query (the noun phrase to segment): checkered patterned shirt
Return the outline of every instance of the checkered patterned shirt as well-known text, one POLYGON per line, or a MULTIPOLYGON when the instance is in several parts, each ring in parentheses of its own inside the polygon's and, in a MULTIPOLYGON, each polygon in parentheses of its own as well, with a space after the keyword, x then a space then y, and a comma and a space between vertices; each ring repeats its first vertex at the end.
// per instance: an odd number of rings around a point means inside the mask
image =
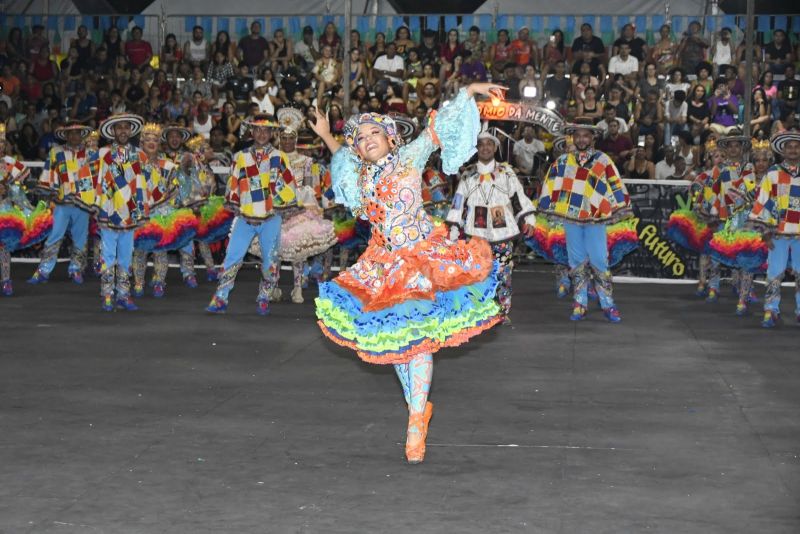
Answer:
POLYGON ((755 186, 755 178, 751 164, 740 165, 729 163, 714 166, 709 173, 704 173, 702 195, 699 206, 700 214, 715 220, 725 221, 732 217, 734 213, 745 208, 750 204, 755 186))
POLYGON ((162 201, 163 194, 155 185, 160 178, 148 180, 143 169, 147 162, 147 157, 143 151, 129 145, 121 146, 115 144, 99 151, 99 165, 95 204, 98 209, 98 224, 107 228, 123 230, 132 229, 144 223, 149 216, 149 211, 152 205, 162 201))
POLYGON ((226 195, 226 204, 234 213, 254 222, 260 222, 274 215, 274 210, 297 205, 295 183, 286 155, 282 152, 270 146, 260 147, 251 147, 237 153, 234 158, 227 184, 226 195))
POLYGON ((54 146, 50 151, 37 185, 39 189, 52 194, 52 199, 58 204, 75 204, 87 210, 95 204, 95 192, 97 183, 98 151, 90 151, 83 147, 73 150, 65 146, 54 146))
POLYGON ((594 151, 583 165, 579 164, 574 154, 570 153, 560 156, 551 166, 543 182, 541 193, 538 202, 537 210, 547 216, 563 219, 569 222, 586 223, 595 223, 611 221, 627 214, 630 209, 630 201, 628 193, 611 158, 601 151, 594 151))
POLYGON ((749 216, 750 220, 772 229, 776 234, 795 237, 800 236, 800 168, 791 169, 781 164, 776 164, 771 167, 760 183, 755 201, 749 216))

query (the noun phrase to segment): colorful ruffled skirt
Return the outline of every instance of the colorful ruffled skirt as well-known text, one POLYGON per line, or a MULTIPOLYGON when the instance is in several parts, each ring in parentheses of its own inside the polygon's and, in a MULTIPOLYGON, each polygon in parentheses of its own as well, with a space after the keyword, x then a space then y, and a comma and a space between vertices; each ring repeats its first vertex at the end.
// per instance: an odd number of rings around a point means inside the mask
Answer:
POLYGON ((675 211, 671 214, 666 227, 666 237, 680 246, 698 254, 708 254, 708 245, 713 235, 712 229, 703 221, 698 216, 694 211, 685 209, 675 211))
POLYGON ((322 214, 317 211, 309 209, 303 209, 282 220, 279 256, 282 260, 290 262, 303 261, 324 252, 337 243, 337 237, 334 230, 334 224, 330 221, 323 218, 322 214))
POLYGON ((196 237, 197 240, 208 244, 216 243, 223 240, 229 235, 234 215, 224 207, 224 198, 220 196, 211 196, 206 204, 201 207, 199 211, 198 220, 199 224, 196 237))
POLYGON ((766 271, 769 250, 762 238, 762 233, 744 228, 749 210, 742 210, 726 223, 724 229, 715 233, 709 242, 708 249, 710 256, 718 262, 730 268, 743 270, 750 273, 761 273, 766 271))
MULTIPOLYGON (((560 265, 568 266, 568 257, 566 243, 566 235, 563 225, 559 223, 552 223, 542 216, 537 216, 533 237, 525 237, 526 244, 539 256, 547 260, 560 265)), ((617 265, 629 254, 638 248, 639 242, 635 219, 627 219, 606 226, 606 230, 609 259, 609 268, 617 265)))
POLYGON ((34 209, 28 213, 13 205, 7 205, 0 209, 0 245, 9 252, 26 248, 37 244, 47 239, 53 227, 53 213, 46 202, 40 201, 34 209))
POLYGON ((378 364, 407 363, 414 355, 436 352, 444 347, 457 346, 501 321, 500 309, 495 299, 498 265, 494 261, 490 245, 485 240, 449 241, 445 225, 437 225, 428 238, 412 247, 390 251, 372 242, 356 263, 330 282, 320 283, 320 295, 316 300, 316 311, 321 331, 335 343, 355 350, 362 360, 378 364))
POLYGON ((366 245, 369 239, 370 226, 368 222, 361 219, 357 219, 351 215, 342 208, 337 208, 333 215, 333 224, 338 244, 343 248, 353 250, 366 245))
POLYGON ((145 224, 136 229, 134 237, 134 248, 146 252, 155 252, 175 250, 181 249, 193 241, 197 233, 198 227, 198 220, 192 210, 187 208, 181 208, 152 216, 145 224))

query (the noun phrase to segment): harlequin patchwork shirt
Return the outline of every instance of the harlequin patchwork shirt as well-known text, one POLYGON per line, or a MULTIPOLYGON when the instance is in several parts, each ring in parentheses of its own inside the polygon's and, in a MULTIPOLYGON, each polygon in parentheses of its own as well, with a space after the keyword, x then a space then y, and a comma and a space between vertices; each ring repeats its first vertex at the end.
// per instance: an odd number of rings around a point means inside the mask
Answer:
POLYGON ((760 183, 757 195, 749 217, 751 221, 760 223, 773 229, 779 235, 797 237, 800 233, 800 167, 792 167, 782 164, 778 164, 771 167, 760 183))
POLYGON ((227 185, 226 196, 226 203, 229 209, 248 220, 255 222, 260 222, 274 215, 276 209, 291 207, 297 204, 294 178, 285 154, 271 146, 259 147, 255 146, 239 152, 235 155, 227 185))

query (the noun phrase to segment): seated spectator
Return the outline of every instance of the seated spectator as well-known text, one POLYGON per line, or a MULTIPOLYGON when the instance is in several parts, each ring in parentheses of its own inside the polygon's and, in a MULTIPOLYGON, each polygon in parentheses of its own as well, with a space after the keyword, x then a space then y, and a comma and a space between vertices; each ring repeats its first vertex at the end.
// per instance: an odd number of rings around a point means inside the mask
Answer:
POLYGON ((631 51, 630 45, 626 42, 622 42, 619 46, 619 54, 612 57, 609 62, 608 69, 608 74, 620 74, 624 76, 631 76, 636 77, 639 70, 639 63, 637 58, 630 53, 631 51))
MULTIPOLYGON (((223 106, 220 120, 217 126, 222 129, 224 133, 225 139, 228 145, 232 146, 236 144, 239 132, 242 125, 242 119, 236 111, 237 105, 231 101, 227 101, 223 106)), ((213 142, 213 129, 212 131, 211 137, 213 142)))
POLYGON ((573 41, 572 52, 575 63, 573 70, 574 73, 579 73, 580 64, 584 62, 588 63, 591 75, 600 78, 605 78, 606 52, 605 46, 600 38, 593 35, 592 26, 587 23, 583 23, 580 30, 581 35, 573 41))
POLYGON ((440 77, 441 85, 444 86, 444 81, 449 79, 457 69, 453 68, 456 56, 463 58, 463 54, 464 50, 463 46, 459 41, 459 34, 457 29, 448 30, 446 42, 441 45, 439 54, 440 70, 440 77))
POLYGON ((493 79, 505 79, 504 75, 505 67, 512 59, 510 45, 510 39, 508 30, 500 29, 497 33, 497 42, 490 47, 489 58, 491 65, 493 79))
POLYGON ((627 122, 630 120, 630 111, 627 103, 624 98, 622 87, 618 84, 614 84, 609 88, 607 100, 604 105, 604 108, 609 107, 614 107, 616 110, 616 116, 627 122))
POLYGON ((800 108, 800 81, 795 78, 795 69, 793 65, 787 65, 784 71, 785 79, 779 82, 777 89, 776 108, 778 118, 783 121, 787 115, 797 113, 800 108))
POLYGON ((590 86, 585 89, 583 93, 584 97, 577 100, 577 120, 581 121, 585 121, 590 123, 594 123, 602 117, 603 110, 596 97, 596 89, 590 86))
POLYGON ((556 29, 552 33, 548 41, 543 48, 542 73, 547 74, 555 73, 559 62, 566 64, 567 56, 567 52, 564 43, 564 37, 563 33, 560 29, 556 29))
POLYGON ((504 83, 508 90, 505 97, 509 100, 520 100, 522 97, 520 89, 522 82, 521 78, 517 71, 515 62, 508 62, 503 68, 503 77, 504 83))
POLYGON ((108 50, 103 45, 97 48, 95 57, 92 63, 91 70, 94 74, 100 78, 107 78, 113 76, 115 69, 115 65, 114 60, 111 59, 108 54, 108 50))
POLYGON ((773 33, 773 41, 767 44, 764 49, 765 61, 771 71, 775 74, 783 74, 788 66, 794 62, 794 56, 791 45, 785 31, 781 29, 776 29, 773 33))
POLYGON ((407 26, 400 26, 395 33, 395 37, 394 42, 397 54, 401 56, 405 60, 407 60, 409 51, 416 47, 416 43, 411 39, 411 35, 407 26))
POLYGON ((453 70, 450 75, 445 81, 443 89, 444 96, 448 99, 454 97, 458 92, 462 85, 461 82, 460 70, 463 63, 463 56, 459 54, 453 58, 453 70))
POLYGON ((672 136, 677 135, 678 132, 687 131, 687 122, 688 106, 686 102, 686 93, 682 90, 676 90, 670 100, 666 102, 664 116, 664 144, 668 144, 672 142, 672 136))
POLYGON ((147 99, 144 103, 144 116, 148 122, 160 122, 164 114, 165 101, 163 101, 158 86, 152 85, 149 90, 147 99))
POLYGON ((487 49, 486 42, 481 39, 481 33, 480 28, 476 26, 472 26, 469 30, 469 34, 467 40, 462 44, 465 51, 470 53, 470 57, 474 58, 474 60, 483 64, 486 59, 487 53, 487 49))
POLYGON ((224 56, 232 65, 236 65, 238 63, 237 54, 237 48, 231 40, 227 31, 222 30, 217 33, 215 41, 211 45, 210 56, 212 59, 217 52, 222 52, 224 56))
POLYGON ((539 51, 535 41, 530 38, 530 32, 527 27, 523 27, 518 30, 518 35, 517 39, 513 40, 510 45, 510 50, 512 59, 517 65, 520 70, 524 70, 526 66, 531 65, 537 72, 539 69, 539 51))
POLYGON ((32 124, 25 122, 19 131, 15 142, 17 149, 23 160, 30 161, 39 159, 39 153, 38 149, 39 143, 39 136, 34 128, 32 124))
POLYGON ((513 156, 514 164, 520 171, 524 175, 532 175, 538 166, 536 162, 537 155, 545 156, 546 150, 544 144, 540 140, 535 137, 535 129, 531 124, 525 124, 522 130, 522 138, 515 143, 513 149, 513 156))
POLYGON ((10 64, 5 64, 0 72, 0 84, 2 87, 2 94, 13 100, 18 98, 20 95, 22 82, 14 73, 10 64))
POLYGON ((131 31, 130 38, 125 44, 125 56, 130 66, 137 69, 140 69, 148 67, 153 56, 153 51, 150 43, 142 39, 142 29, 136 25, 131 31))
POLYGON ((685 32, 677 50, 678 64, 683 68, 685 72, 695 72, 697 65, 705 59, 705 50, 709 48, 709 44, 702 36, 702 26, 697 20, 690 22, 687 32, 685 32))
POLYGON ((199 92, 204 100, 211 100, 213 93, 211 83, 203 78, 203 71, 199 65, 192 68, 192 78, 184 83, 182 90, 184 98, 191 98, 195 92, 199 92))
POLYGON ((686 94, 688 94, 691 86, 686 79, 684 69, 677 67, 672 69, 669 73, 665 88, 666 93, 665 97, 668 101, 673 98, 673 93, 678 90, 682 91, 686 94))
POLYGON ((622 27, 621 37, 615 40, 612 47, 612 55, 620 54, 621 44, 628 44, 630 55, 637 59, 638 63, 642 64, 649 55, 647 44, 643 39, 635 35, 636 28, 633 24, 627 23, 622 27))
POLYGON ((429 82, 424 85, 422 89, 422 93, 417 107, 423 107, 426 111, 438 109, 440 102, 440 97, 439 99, 440 92, 437 85, 438 81, 437 79, 437 83, 429 82))
POLYGON ((770 105, 763 88, 757 88, 753 91, 751 103, 751 110, 752 116, 750 121, 751 135, 754 137, 768 138, 772 123, 770 105))
POLYGON ((579 72, 577 76, 573 75, 572 77, 573 85, 573 94, 575 98, 584 99, 584 92, 586 88, 591 86, 597 91, 600 86, 598 78, 592 76, 590 66, 588 62, 582 62, 578 67, 579 72))
POLYGON ((125 44, 122 40, 119 31, 117 27, 111 26, 105 33, 103 41, 103 45, 107 51, 108 57, 115 66, 119 57, 125 58, 125 44))
POLYGON ((170 123, 176 121, 178 117, 189 113, 189 106, 187 101, 182 96, 181 92, 176 90, 177 91, 173 91, 171 99, 166 104, 163 111, 165 119, 165 122, 170 123))
POLYGON ((707 62, 703 61, 699 63, 695 73, 696 74, 696 78, 691 84, 690 90, 686 94, 692 94, 693 88, 699 85, 704 89, 706 96, 711 94, 713 87, 713 81, 710 77, 713 69, 712 65, 707 62))
POLYGON ((192 133, 201 135, 208 140, 210 136, 210 132, 214 125, 213 120, 209 113, 209 106, 207 102, 203 101, 197 106, 197 113, 192 122, 192 133))
POLYGON ((391 112, 393 113, 408 114, 408 110, 405 102, 401 96, 401 90, 399 85, 390 82, 386 87, 384 94, 382 105, 382 113, 386 114, 391 112))
POLYGON ((697 85, 693 87, 690 100, 687 107, 687 123, 689 127, 691 135, 695 138, 699 138, 702 133, 709 127, 711 119, 711 115, 705 91, 701 86, 697 85))
POLYGON ((731 93, 725 79, 716 79, 714 86, 714 92, 709 101, 711 120, 709 128, 716 133, 725 135, 729 134, 738 128, 736 117, 738 110, 739 103, 737 97, 731 93))
POLYGON ((213 61, 209 64, 206 76, 207 81, 210 81, 215 94, 217 93, 220 88, 225 87, 230 79, 235 77, 236 74, 233 65, 223 53, 222 51, 217 51, 214 55, 213 61))
POLYGON ((229 100, 241 104, 247 102, 253 89, 253 79, 250 75, 249 68, 245 63, 239 64, 238 74, 228 80, 225 87, 229 100))
POLYGON ((319 39, 319 49, 321 52, 326 45, 331 47, 332 57, 339 59, 343 58, 342 40, 339 35, 336 27, 333 22, 328 22, 325 26, 322 34, 319 39))
POLYGON ((659 30, 660 39, 653 47, 650 55, 651 61, 655 63, 658 75, 666 75, 675 66, 676 60, 677 45, 672 39, 671 35, 672 31, 670 25, 664 23, 659 30))
POLYGON ((619 133, 627 137, 628 137, 629 129, 628 125, 626 121, 616 116, 616 108, 612 106, 604 107, 603 114, 603 120, 597 123, 597 127, 601 129, 605 135, 608 133, 610 124, 616 122, 619 126, 619 133))
POLYGON ((640 136, 653 135, 657 144, 660 144, 663 135, 664 109, 656 90, 649 90, 643 98, 637 99, 634 110, 634 123, 631 129, 632 139, 638 139, 640 136))
POLYGON ((614 162, 618 169, 622 170, 622 166, 633 150, 633 145, 629 137, 620 133, 620 123, 615 120, 612 120, 607 123, 607 135, 597 143, 598 149, 608 154, 614 162))
POLYGON ((273 40, 269 43, 270 49, 270 59, 272 63, 272 68, 282 72, 288 69, 290 63, 294 55, 293 46, 291 40, 285 37, 283 29, 278 29, 273 32, 273 40))
POLYGON ((311 85, 308 79, 302 76, 296 67, 291 67, 284 73, 284 77, 281 81, 281 87, 286 99, 288 100, 292 99, 297 92, 301 93, 301 97, 306 90, 310 89, 311 85))
POLYGON ((519 92, 522 98, 532 99, 538 97, 541 92, 540 89, 540 81, 534 68, 531 64, 525 67, 523 78, 519 82, 519 92), (531 93, 529 88, 532 88, 535 92, 531 93))
POLYGON ((35 60, 32 62, 30 72, 36 80, 42 83, 56 79, 58 72, 56 64, 50 60, 50 50, 45 46, 39 49, 39 53, 35 60))
POLYGON ((258 113, 274 115, 275 109, 272 98, 268 93, 268 83, 263 80, 256 80, 254 84, 254 93, 250 101, 258 106, 258 113))
MULTIPOLYGON (((432 66, 423 64, 419 57, 416 49, 412 49, 408 51, 408 58, 406 62, 406 73, 405 80, 402 91, 404 101, 408 102, 411 91, 416 91, 419 81, 425 77, 425 67, 431 72, 432 66)), ((351 64, 352 66, 352 57, 351 64)))
POLYGON ((382 94, 386 91, 386 87, 391 83, 396 84, 402 84, 405 70, 405 64, 403 58, 396 54, 396 48, 393 42, 386 45, 386 53, 376 59, 372 69, 373 83, 377 92, 382 94))
MULTIPOLYGON (((316 63, 312 71, 312 73, 317 82, 317 99, 321 101, 324 93, 338 83, 341 78, 341 64, 334 56, 334 49, 329 45, 322 46, 322 56, 316 63)), ((401 83, 402 71, 396 79, 396 80, 401 83)), ((402 62, 402 57, 392 55, 392 57, 398 59, 402 62)), ((394 51, 394 47, 390 44, 386 51, 390 48, 394 51)))
POLYGON ((735 47, 732 41, 732 30, 728 27, 723 27, 719 33, 719 40, 714 43, 711 47, 710 56, 714 69, 718 71, 719 67, 722 65, 734 64, 735 54, 735 47))
POLYGON ((774 81, 774 75, 771 71, 767 70, 762 74, 756 87, 764 90, 765 94, 770 102, 777 97, 778 90, 778 85, 774 81))
POLYGON ((694 141, 691 135, 688 131, 680 131, 677 135, 676 160, 679 158, 683 160, 687 170, 692 171, 703 163, 700 157, 699 147, 694 144, 694 141))
POLYGON ((96 119, 98 104, 98 100, 94 93, 90 91, 91 86, 91 82, 88 81, 77 86, 77 92, 68 98, 66 102, 70 119, 78 121, 85 124, 96 119))
POLYGON ((655 166, 653 162, 646 159, 645 154, 644 146, 637 146, 633 151, 630 158, 624 166, 624 170, 622 171, 625 177, 633 179, 655 179, 655 166))
POLYGON ((375 41, 372 46, 368 47, 367 62, 370 65, 374 65, 377 58, 385 54, 386 50, 386 38, 384 32, 378 32, 375 36, 375 41))
POLYGON ((23 37, 22 30, 18 27, 12 27, 9 31, 6 37, 6 52, 9 60, 14 61, 27 60, 29 58, 23 37))
POLYGON ((25 43, 25 48, 26 60, 34 61, 41 56, 41 50, 47 48, 49 54, 49 41, 46 34, 44 26, 40 24, 34 24, 31 29, 31 34, 27 39, 25 43))
POLYGON ((92 69, 92 59, 95 54, 95 45, 91 38, 88 35, 88 28, 84 25, 79 25, 77 32, 77 37, 70 42, 70 47, 75 47, 78 52, 78 62, 81 68, 85 73, 92 69))
POLYGON ((483 63, 479 57, 472 55, 469 51, 465 51, 464 61, 459 71, 462 85, 468 85, 474 82, 483 82, 487 81, 487 72, 483 63))
POLYGON ((301 41, 294 46, 294 53, 295 63, 305 71, 310 72, 317 60, 321 57, 314 38, 314 29, 310 26, 304 26, 301 41))
POLYGON ((134 68, 130 73, 130 78, 127 83, 123 86, 123 95, 128 109, 133 109, 145 100, 148 91, 148 87, 139 70, 134 68))
POLYGON ((184 44, 183 51, 183 58, 194 68, 195 66, 200 67, 202 71, 205 71, 211 59, 210 51, 210 47, 204 36, 204 29, 200 26, 193 26, 192 35, 191 39, 184 44))
POLYGON ((687 167, 686 160, 682 157, 677 156, 674 160, 674 171, 668 176, 664 179, 673 180, 686 180, 691 181, 695 178, 693 174, 687 167))
POLYGON ((572 82, 565 76, 566 72, 566 63, 562 60, 557 60, 553 67, 554 74, 546 78, 543 87, 543 100, 554 100, 559 108, 566 102, 571 99, 572 93, 572 82))
POLYGON ((240 58, 240 62, 248 66, 251 72, 256 72, 269 61, 269 46, 267 40, 261 36, 261 25, 258 21, 254 21, 250 27, 250 33, 239 40, 238 46, 240 58))
MULTIPOLYGON (((664 158, 655 165, 655 180, 663 180, 668 179, 675 174, 675 150, 673 146, 668 145, 664 147, 663 153, 664 158)), ((684 169, 685 167, 685 161, 684 163, 684 169)))
POLYGON ((83 70, 80 62, 77 48, 71 47, 68 52, 67 57, 64 58, 59 65, 60 69, 59 78, 62 93, 69 95, 74 93, 81 81, 83 73, 83 70))

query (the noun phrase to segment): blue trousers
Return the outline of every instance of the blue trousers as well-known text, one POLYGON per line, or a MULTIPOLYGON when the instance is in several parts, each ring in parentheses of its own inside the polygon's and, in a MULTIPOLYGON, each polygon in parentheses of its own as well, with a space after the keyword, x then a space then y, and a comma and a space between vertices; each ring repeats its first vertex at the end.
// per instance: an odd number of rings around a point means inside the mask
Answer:
POLYGON ((134 230, 116 230, 105 228, 100 229, 102 257, 107 268, 112 268, 115 264, 122 270, 126 272, 130 269, 132 261, 134 246, 134 230))
MULTIPOLYGON (((774 238, 772 242, 772 247, 769 252, 768 256, 767 279, 767 286, 764 309, 778 314, 780 310, 780 285, 784 277, 785 271, 790 265, 796 277, 800 277, 800 238, 787 239, 783 238, 774 238)), ((796 290, 795 297, 795 313, 800 315, 800 292, 796 290)), ((796 289, 800 289, 799 283, 796 289)))
POLYGON ((282 219, 278 214, 260 223, 251 223, 240 217, 236 217, 232 225, 225 257, 223 264, 223 272, 216 293, 217 297, 227 302, 230 291, 233 289, 235 278, 253 239, 258 239, 262 254, 262 281, 260 285, 258 298, 268 300, 269 293, 277 282, 277 257, 282 219))
POLYGON ((606 225, 602 223, 592 224, 584 224, 564 223, 569 266, 574 278, 574 301, 584 307, 588 305, 588 287, 590 275, 593 279, 602 308, 606 309, 614 306, 611 287, 611 274, 609 270, 606 225), (587 268, 587 263, 591 268, 591 274, 587 268))
POLYGON ((55 267, 61 242, 68 231, 72 241, 73 247, 69 271, 74 272, 81 272, 85 266, 90 213, 73 205, 56 204, 53 213, 53 228, 45 243, 41 261, 38 270, 45 277, 49 276, 55 267))

